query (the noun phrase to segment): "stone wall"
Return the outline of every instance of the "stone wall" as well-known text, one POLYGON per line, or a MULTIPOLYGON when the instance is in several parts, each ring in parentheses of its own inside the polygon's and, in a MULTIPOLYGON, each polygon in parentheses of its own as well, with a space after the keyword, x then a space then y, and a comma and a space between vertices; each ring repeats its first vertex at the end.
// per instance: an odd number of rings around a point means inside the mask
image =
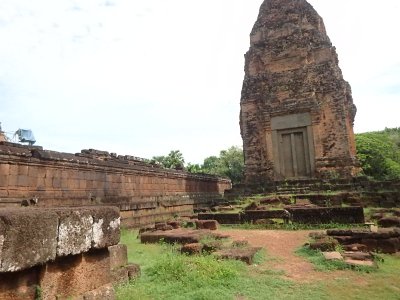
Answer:
POLYGON ((323 20, 306 0, 265 0, 261 6, 259 15, 250 35, 250 48, 245 57, 245 76, 242 89, 240 121, 244 152, 247 184, 254 184, 277 180, 301 178, 347 178, 357 175, 360 170, 355 156, 356 152, 353 125, 356 109, 352 98, 350 85, 344 80, 338 64, 338 57, 335 49, 326 33, 323 20))
POLYGON ((102 207, 54 208, 22 208, 14 209, 4 208, 0 209, 0 299, 8 300, 31 299, 114 299, 112 269, 115 259, 110 259, 110 252, 108 247, 118 244, 120 236, 120 217, 117 207, 102 207))
POLYGON ((80 153, 73 154, 44 150, 40 147, 25 146, 0 141, 0 206, 20 206, 22 200, 38 199, 38 207, 49 207, 89 205, 113 205, 120 208, 123 225, 133 227, 168 219, 178 214, 187 214, 193 212, 194 207, 203 205, 221 198, 225 190, 230 188, 231 184, 229 180, 209 175, 196 175, 181 171, 166 169, 146 163, 141 159, 130 156, 121 156, 103 151, 91 150, 84 150, 80 153))
POLYGON ((346 224, 362 224, 365 222, 363 208, 361 207, 317 207, 315 208, 293 208, 287 209, 291 214, 292 218, 292 222, 296 223, 309 224, 327 224, 331 223, 346 224))
POLYGON ((289 217, 284 210, 280 209, 276 210, 248 210, 237 213, 202 213, 198 215, 198 220, 215 220, 222 224, 235 224, 254 223, 258 220, 267 219, 283 219, 290 220, 294 223, 309 224, 328 224, 332 223, 349 224, 362 224, 365 222, 363 208, 361 207, 308 207, 304 208, 296 207, 286 207, 285 209, 290 213, 289 217))
POLYGON ((327 230, 327 235, 337 240, 341 244, 345 246, 348 245, 364 245, 368 251, 387 253, 392 254, 400 251, 400 228, 383 228, 375 232, 366 231, 360 230, 327 230))

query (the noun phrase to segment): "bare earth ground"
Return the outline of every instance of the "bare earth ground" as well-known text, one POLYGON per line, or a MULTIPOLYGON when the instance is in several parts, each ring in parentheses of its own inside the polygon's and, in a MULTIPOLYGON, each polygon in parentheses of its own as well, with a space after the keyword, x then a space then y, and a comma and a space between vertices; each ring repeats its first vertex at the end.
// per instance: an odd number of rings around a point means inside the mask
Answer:
MULTIPOLYGON (((276 270, 282 270, 284 273, 284 277, 299 282, 314 282, 320 280, 333 279, 343 276, 343 271, 336 271, 327 273, 315 271, 313 265, 304 258, 296 255, 295 251, 304 244, 308 240, 308 236, 311 231, 293 231, 271 230, 223 230, 222 233, 227 234, 232 237, 233 240, 246 240, 252 246, 264 247, 267 253, 267 257, 272 259, 267 259, 263 264, 258 267, 262 268, 276 270)), ((348 273, 345 277, 349 277, 348 273)))

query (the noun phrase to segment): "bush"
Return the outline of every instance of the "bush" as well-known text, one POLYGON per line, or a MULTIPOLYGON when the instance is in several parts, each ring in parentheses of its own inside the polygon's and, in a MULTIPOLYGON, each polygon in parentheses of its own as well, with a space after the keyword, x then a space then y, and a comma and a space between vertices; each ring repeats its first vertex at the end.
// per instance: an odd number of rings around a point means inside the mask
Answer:
POLYGON ((375 179, 382 180, 400 179, 400 128, 396 128, 392 129, 386 129, 383 131, 362 133, 356 135, 357 155, 365 175, 369 176, 375 179))

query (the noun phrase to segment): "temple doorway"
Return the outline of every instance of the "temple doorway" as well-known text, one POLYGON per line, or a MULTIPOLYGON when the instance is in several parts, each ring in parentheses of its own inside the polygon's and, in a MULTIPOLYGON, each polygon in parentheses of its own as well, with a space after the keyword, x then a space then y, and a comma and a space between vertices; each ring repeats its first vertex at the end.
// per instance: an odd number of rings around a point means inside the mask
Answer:
POLYGON ((278 132, 279 146, 278 144, 279 152, 279 159, 281 174, 286 178, 307 178, 311 176, 311 172, 310 155, 308 139, 307 132, 307 127, 292 129, 284 130, 279 130, 278 132))

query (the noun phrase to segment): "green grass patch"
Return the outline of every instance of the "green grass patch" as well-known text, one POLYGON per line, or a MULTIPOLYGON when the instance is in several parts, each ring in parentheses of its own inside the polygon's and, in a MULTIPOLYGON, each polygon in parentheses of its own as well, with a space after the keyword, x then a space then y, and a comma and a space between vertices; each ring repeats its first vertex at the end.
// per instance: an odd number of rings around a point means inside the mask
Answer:
POLYGON ((247 300, 256 299, 354 299, 382 299, 389 300, 400 299, 399 275, 400 271, 400 257, 385 255, 380 255, 383 259, 378 262, 379 269, 372 270, 359 269, 357 273, 340 265, 323 262, 321 252, 304 249, 299 249, 297 253, 314 263, 316 269, 325 272, 337 270, 344 270, 338 275, 332 272, 332 277, 328 280, 319 281, 315 283, 298 283, 284 279, 285 271, 267 268, 270 262, 280 261, 264 251, 259 252, 254 265, 248 266, 241 262, 225 260, 219 261, 211 255, 186 256, 179 253, 176 246, 165 244, 141 244, 137 238, 137 232, 122 230, 121 242, 127 244, 129 261, 139 263, 142 269, 142 276, 134 281, 121 285, 116 288, 117 299, 179 299, 238 299, 243 298, 247 300))
MULTIPOLYGON (((212 255, 201 255, 189 256, 180 254, 176 247, 163 244, 142 245, 136 238, 137 233, 123 230, 121 238, 122 242, 128 245, 128 254, 129 260, 140 264, 142 268, 142 276, 134 281, 121 285, 116 288, 117 299, 230 299, 236 299, 241 296, 247 299, 297 299, 301 297, 307 299, 329 299, 319 284, 298 284, 282 278, 283 272, 271 270, 262 270, 255 265, 247 266, 243 262, 231 260, 219 260, 212 255)), ((257 264, 269 259, 264 251, 260 251, 255 259, 257 264)))
POLYGON ((358 275, 355 277, 345 275, 341 277, 326 283, 324 289, 332 295, 332 299, 344 300, 351 299, 357 300, 374 299, 399 300, 400 298, 399 276, 400 272, 400 258, 389 255, 380 255, 383 259, 382 261, 378 262, 379 268, 376 272, 368 273, 352 273, 358 275))

